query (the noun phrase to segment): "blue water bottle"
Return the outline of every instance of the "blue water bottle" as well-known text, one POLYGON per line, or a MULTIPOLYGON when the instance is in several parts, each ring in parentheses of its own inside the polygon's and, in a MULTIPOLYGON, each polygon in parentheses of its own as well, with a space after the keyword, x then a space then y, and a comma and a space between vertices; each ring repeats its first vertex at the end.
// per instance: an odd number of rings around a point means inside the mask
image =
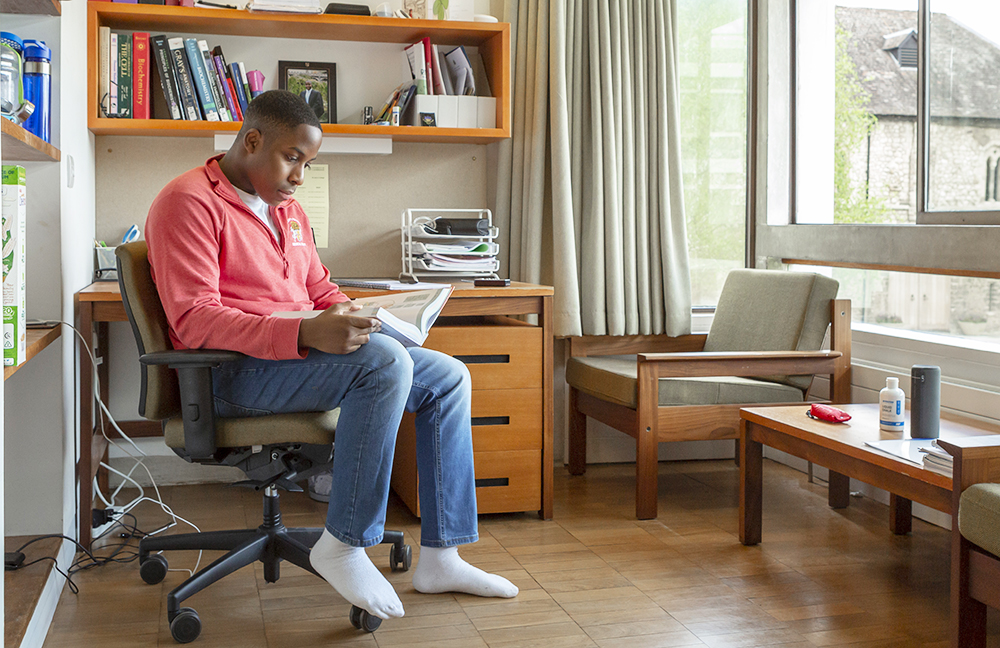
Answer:
POLYGON ((25 99, 35 105, 34 111, 24 124, 25 129, 47 142, 51 142, 51 79, 50 68, 51 52, 44 41, 28 39, 24 41, 24 91, 25 99))

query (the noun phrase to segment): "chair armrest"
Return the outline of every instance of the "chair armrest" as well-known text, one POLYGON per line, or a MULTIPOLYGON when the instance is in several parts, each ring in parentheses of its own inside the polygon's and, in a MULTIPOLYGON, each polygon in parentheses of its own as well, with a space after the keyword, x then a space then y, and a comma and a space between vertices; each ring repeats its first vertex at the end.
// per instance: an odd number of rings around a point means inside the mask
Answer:
POLYGON ((832 373, 842 353, 838 351, 777 351, 773 352, 710 352, 688 353, 637 353, 638 364, 653 364, 657 377, 698 377, 731 376, 746 377, 776 375, 802 375, 832 373))
POLYGON ((1000 435, 983 435, 981 436, 955 437, 947 440, 940 439, 936 442, 954 457, 953 476, 953 484, 955 511, 961 494, 966 488, 977 483, 987 483, 1000 482, 1000 435))
POLYGON ((235 351, 199 349, 188 349, 186 350, 175 350, 146 353, 139 358, 141 363, 147 365, 167 365, 175 368, 186 367, 216 367, 224 362, 235 361, 245 356, 235 351))
POLYGON ((190 350, 175 350, 146 353, 139 358, 143 365, 165 365, 177 371, 181 415, 184 429, 184 456, 188 461, 214 463, 217 450, 215 443, 215 419, 211 369, 225 362, 241 359, 243 354, 231 351, 194 349, 190 350))

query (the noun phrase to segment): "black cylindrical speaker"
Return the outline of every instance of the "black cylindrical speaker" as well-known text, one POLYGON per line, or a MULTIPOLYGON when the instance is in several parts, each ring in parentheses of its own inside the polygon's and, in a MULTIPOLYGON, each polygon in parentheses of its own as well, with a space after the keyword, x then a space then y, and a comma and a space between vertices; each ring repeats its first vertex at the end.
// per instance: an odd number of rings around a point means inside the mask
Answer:
POLYGON ((914 365, 911 369, 911 438, 938 438, 940 426, 940 381, 941 371, 939 366, 914 365))

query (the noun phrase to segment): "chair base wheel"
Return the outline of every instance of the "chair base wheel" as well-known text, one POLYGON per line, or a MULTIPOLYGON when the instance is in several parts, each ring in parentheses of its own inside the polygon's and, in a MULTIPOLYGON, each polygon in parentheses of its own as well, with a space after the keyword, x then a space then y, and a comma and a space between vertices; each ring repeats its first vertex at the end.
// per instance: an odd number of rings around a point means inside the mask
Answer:
POLYGON ((350 622, 355 628, 370 633, 374 632, 380 626, 382 619, 371 614, 366 610, 352 605, 349 616, 350 622))
POLYGON ((201 623, 196 611, 190 608, 181 608, 175 616, 170 621, 170 631, 174 640, 179 643, 189 643, 193 641, 200 635, 201 627, 201 623))
POLYGON ((401 552, 397 552, 396 545, 391 545, 389 558, 391 571, 408 571, 412 563, 412 549, 410 545, 404 544, 401 552))
POLYGON ((154 554, 146 557, 140 564, 140 576, 146 584, 154 585, 162 582, 167 574, 168 566, 168 562, 162 555, 154 554))

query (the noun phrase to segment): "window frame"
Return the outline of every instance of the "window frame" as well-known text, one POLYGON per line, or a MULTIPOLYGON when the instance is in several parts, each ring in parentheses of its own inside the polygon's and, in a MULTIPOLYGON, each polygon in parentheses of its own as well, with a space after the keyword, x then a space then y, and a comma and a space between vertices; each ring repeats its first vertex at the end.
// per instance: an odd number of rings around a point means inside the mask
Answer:
MULTIPOLYGON (((751 162, 748 166, 748 188, 754 193, 748 202, 751 235, 747 237, 748 267, 781 267, 785 262, 1000 278, 1000 259, 995 252, 1000 246, 1000 212, 931 212, 918 215, 918 224, 823 224, 797 223, 795 168, 795 123, 796 17, 797 0, 755 0, 751 4, 749 37, 751 70, 749 124, 751 162)), ((923 63, 929 14, 927 0, 917 0, 924 13, 924 29, 918 28, 918 65, 923 63)), ((928 157, 926 146, 927 129, 920 129, 922 163, 918 160, 919 183, 926 173, 928 157)), ((918 191, 918 212, 926 203, 926 191, 918 191)), ((926 83, 921 82, 918 94, 924 96, 926 83)), ((922 115, 927 107, 918 105, 922 115)))

